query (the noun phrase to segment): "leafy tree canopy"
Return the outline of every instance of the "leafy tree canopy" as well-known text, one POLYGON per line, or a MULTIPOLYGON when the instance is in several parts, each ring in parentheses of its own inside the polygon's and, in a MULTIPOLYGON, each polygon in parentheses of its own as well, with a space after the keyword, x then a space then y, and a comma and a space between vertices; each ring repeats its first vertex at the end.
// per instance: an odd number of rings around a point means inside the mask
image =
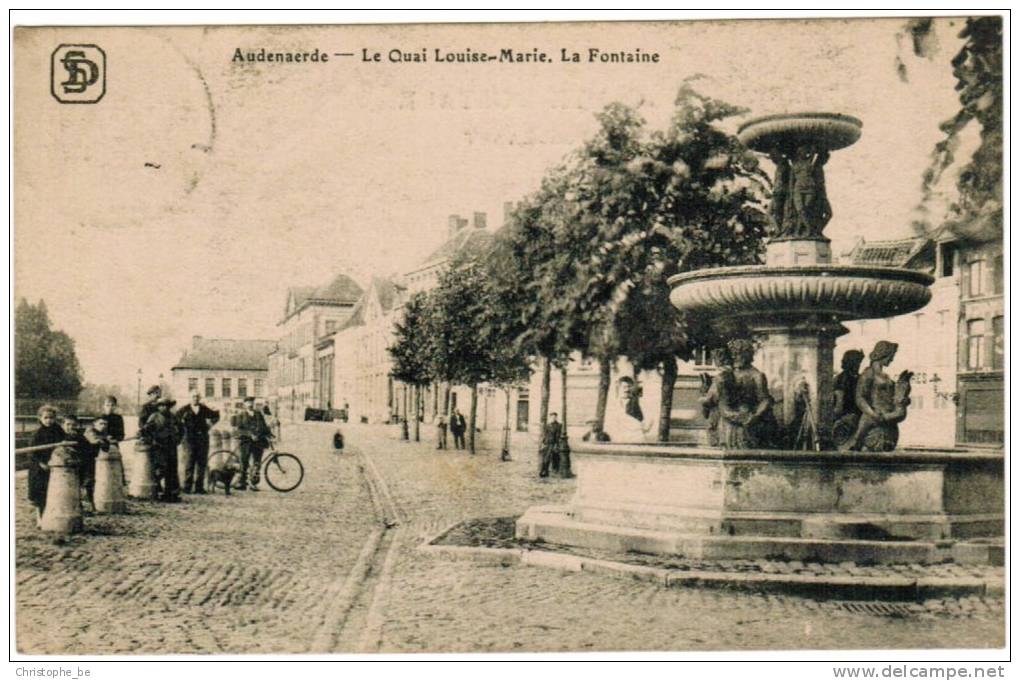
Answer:
POLYGON ((82 373, 75 351, 74 341, 65 332, 52 329, 45 302, 41 300, 35 306, 21 298, 16 309, 15 324, 15 396, 21 398, 46 398, 70 400, 77 398, 82 388, 82 373))

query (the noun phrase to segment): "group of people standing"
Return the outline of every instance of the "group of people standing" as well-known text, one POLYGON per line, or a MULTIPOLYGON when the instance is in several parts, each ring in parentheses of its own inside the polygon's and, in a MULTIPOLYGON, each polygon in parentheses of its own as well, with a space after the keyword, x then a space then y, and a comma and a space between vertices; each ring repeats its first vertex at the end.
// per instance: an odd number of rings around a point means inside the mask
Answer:
MULTIPOLYGON (((152 386, 147 392, 147 400, 139 409, 137 439, 140 447, 149 448, 156 485, 156 499, 167 502, 180 502, 182 494, 205 494, 210 445, 210 432, 220 420, 220 412, 202 403, 199 393, 192 393, 188 404, 173 412, 176 401, 163 395, 160 386, 152 386), (178 449, 184 460, 178 462, 178 449)), ((55 447, 62 445, 72 450, 77 467, 83 510, 87 515, 95 511, 94 497, 96 461, 100 453, 125 440, 124 418, 117 411, 117 398, 110 396, 104 400, 103 410, 84 431, 75 415, 60 415, 56 407, 44 404, 37 412, 39 426, 33 435, 28 470, 28 500, 35 510, 38 522, 45 510, 50 476, 49 463, 55 447)), ((236 489, 259 490, 262 455, 273 439, 273 432, 266 418, 272 418, 266 406, 262 412, 255 408, 254 398, 245 398, 243 410, 231 417, 231 432, 237 438, 240 462, 240 474, 236 489)))
POLYGON ((54 447, 62 444, 74 450, 83 507, 87 514, 95 511, 94 497, 96 461, 101 451, 109 451, 111 445, 123 441, 125 434, 123 417, 116 412, 117 402, 116 397, 110 396, 105 399, 102 411, 83 432, 76 417, 70 414, 59 416, 57 408, 51 405, 43 405, 37 412, 39 427, 33 435, 31 446, 40 448, 30 453, 28 473, 28 498, 36 513, 36 521, 40 521, 46 506, 50 472, 49 463, 54 447))
MULTIPOLYGON (((173 412, 175 400, 163 396, 159 386, 152 386, 147 392, 148 401, 142 405, 139 414, 139 442, 151 449, 157 488, 157 496, 160 500, 173 503, 181 501, 181 494, 205 494, 209 452, 210 432, 220 419, 220 412, 203 404, 197 391, 191 394, 190 403, 173 412), (183 473, 183 487, 178 473, 179 463, 183 473), (178 445, 185 460, 178 462, 178 445)), ((241 467, 240 481, 235 489, 258 491, 262 454, 274 438, 266 419, 266 413, 255 408, 255 397, 245 397, 243 409, 231 418, 231 430, 237 435, 241 467)))
POLYGON ((467 423, 465 417, 461 414, 457 408, 453 408, 448 420, 444 414, 439 415, 436 422, 437 434, 437 449, 448 449, 447 433, 448 429, 453 436, 455 449, 461 450, 466 448, 465 435, 467 428, 467 423))

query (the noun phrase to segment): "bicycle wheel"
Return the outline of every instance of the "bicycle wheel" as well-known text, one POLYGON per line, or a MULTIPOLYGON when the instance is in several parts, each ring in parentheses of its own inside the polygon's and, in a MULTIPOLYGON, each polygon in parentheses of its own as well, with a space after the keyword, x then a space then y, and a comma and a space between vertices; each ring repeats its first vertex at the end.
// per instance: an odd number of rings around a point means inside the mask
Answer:
POLYGON ((296 488, 303 480, 304 470, 301 461, 293 454, 282 452, 277 452, 270 456, 266 462, 264 471, 266 481, 270 487, 279 492, 289 492, 296 488))

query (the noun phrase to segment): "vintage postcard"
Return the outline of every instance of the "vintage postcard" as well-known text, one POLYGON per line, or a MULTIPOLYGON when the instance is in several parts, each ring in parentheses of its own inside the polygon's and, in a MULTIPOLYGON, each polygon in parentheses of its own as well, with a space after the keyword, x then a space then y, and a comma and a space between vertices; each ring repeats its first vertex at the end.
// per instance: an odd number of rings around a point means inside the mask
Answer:
MULTIPOLYGON (((593 22, 337 25, 15 26, 13 30, 14 435, 14 648, 20 656, 269 655, 648 652, 809 653, 883 650, 883 660, 923 649, 971 650, 984 661, 1006 656, 1006 253, 1003 224, 1003 50, 1009 17, 988 15, 593 22)), ((939 676, 928 663, 893 675, 939 676)), ((996 676, 988 663, 970 675, 996 676)))

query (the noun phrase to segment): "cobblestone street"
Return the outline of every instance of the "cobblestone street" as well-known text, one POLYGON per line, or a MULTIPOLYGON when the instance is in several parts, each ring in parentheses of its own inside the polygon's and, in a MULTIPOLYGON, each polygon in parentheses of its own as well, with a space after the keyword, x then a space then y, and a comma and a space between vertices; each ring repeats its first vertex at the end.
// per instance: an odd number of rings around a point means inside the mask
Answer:
POLYGON ((87 518, 87 533, 58 546, 33 527, 22 473, 17 481, 17 639, 20 652, 94 654, 125 653, 468 652, 522 651, 928 648, 996 648, 1004 644, 1004 613, 1001 599, 972 598, 915 604, 887 613, 864 605, 703 589, 678 589, 606 575, 562 572, 526 566, 497 567, 424 555, 417 546, 453 523, 470 518, 518 515, 532 504, 564 502, 573 491, 573 481, 536 479, 533 454, 516 445, 513 462, 499 463, 497 450, 437 452, 425 434, 421 443, 398 442, 396 427, 344 426, 348 449, 340 455, 330 450, 331 425, 311 424, 286 428, 283 448, 296 452, 306 464, 306 481, 290 495, 264 491, 188 498, 181 506, 132 502, 127 516, 87 518))

